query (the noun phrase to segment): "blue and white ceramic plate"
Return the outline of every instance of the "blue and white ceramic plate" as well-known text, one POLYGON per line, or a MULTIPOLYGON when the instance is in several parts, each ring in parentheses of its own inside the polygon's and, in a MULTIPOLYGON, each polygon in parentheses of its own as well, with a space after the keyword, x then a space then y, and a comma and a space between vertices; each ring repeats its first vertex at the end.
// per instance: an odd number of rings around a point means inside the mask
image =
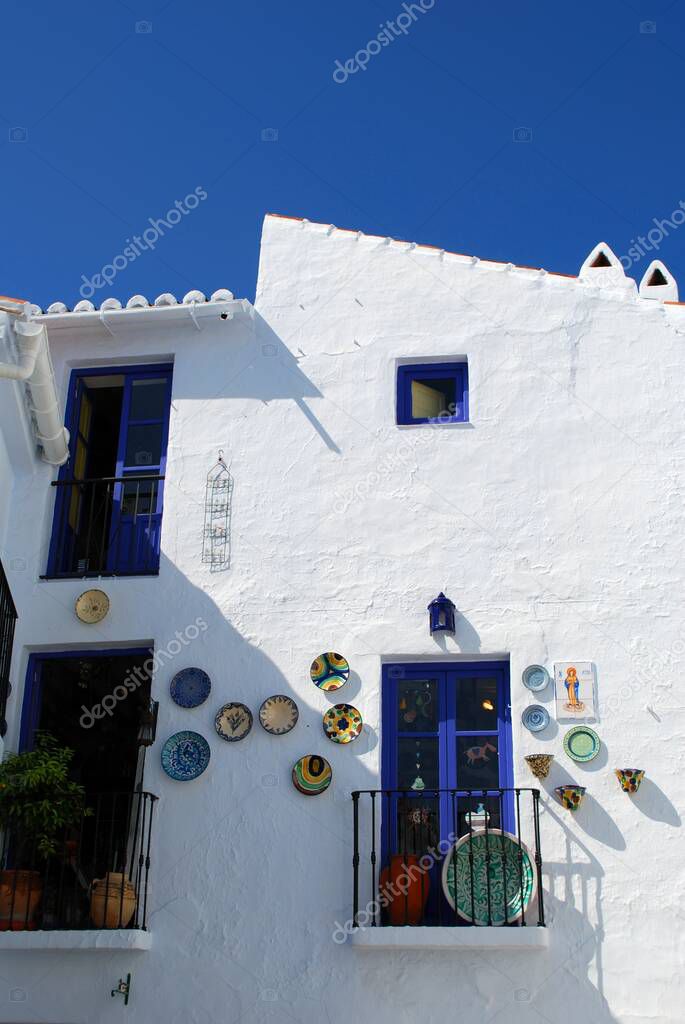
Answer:
POLYGON ((528 666, 524 671, 522 675, 522 679, 524 686, 533 692, 539 692, 545 689, 551 678, 546 668, 541 665, 534 664, 528 666))
POLYGON ((245 704, 238 702, 231 702, 221 707, 215 717, 215 727, 218 734, 225 740, 229 742, 236 742, 245 738, 252 728, 253 718, 251 711, 245 704))
POLYGON ((161 761, 163 769, 170 778, 180 781, 189 781, 196 778, 203 773, 209 764, 210 756, 210 750, 209 745, 205 738, 198 733, 191 731, 181 731, 168 738, 161 751, 161 761))
POLYGON ((207 673, 200 668, 190 667, 178 672, 170 682, 170 694, 175 703, 184 708, 194 708, 200 706, 209 696, 211 689, 211 682, 207 673))
POLYGON ((522 712, 522 721, 525 727, 532 732, 540 732, 548 726, 550 719, 549 714, 545 708, 541 705, 530 705, 522 712))

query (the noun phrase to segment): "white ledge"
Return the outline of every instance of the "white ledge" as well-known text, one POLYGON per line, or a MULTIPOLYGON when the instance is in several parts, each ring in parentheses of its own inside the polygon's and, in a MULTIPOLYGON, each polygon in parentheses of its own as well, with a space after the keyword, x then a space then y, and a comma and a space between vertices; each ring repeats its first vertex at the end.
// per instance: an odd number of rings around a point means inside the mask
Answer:
POLYGON ((535 926, 516 927, 396 927, 356 928, 350 935, 351 944, 361 949, 391 950, 406 949, 447 950, 474 949, 541 950, 549 946, 549 932, 547 928, 535 926))
POLYGON ((0 932, 0 951, 24 951, 31 950, 44 951, 48 950, 77 951, 147 950, 151 948, 152 937, 150 932, 137 929, 101 929, 103 930, 9 931, 0 932))

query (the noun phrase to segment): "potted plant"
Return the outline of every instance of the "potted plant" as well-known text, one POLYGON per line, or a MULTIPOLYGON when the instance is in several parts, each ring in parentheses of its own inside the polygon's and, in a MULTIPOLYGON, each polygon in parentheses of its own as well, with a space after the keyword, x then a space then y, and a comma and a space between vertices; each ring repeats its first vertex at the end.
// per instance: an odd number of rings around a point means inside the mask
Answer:
POLYGON ((56 739, 48 733, 37 733, 35 750, 9 755, 0 765, 0 828, 9 833, 9 848, 15 867, 0 871, 0 930, 30 930, 42 895, 42 878, 35 865, 57 853, 59 838, 66 828, 79 822, 82 817, 92 812, 84 806, 85 792, 83 787, 69 779, 69 770, 74 754, 70 748, 60 746, 56 739))

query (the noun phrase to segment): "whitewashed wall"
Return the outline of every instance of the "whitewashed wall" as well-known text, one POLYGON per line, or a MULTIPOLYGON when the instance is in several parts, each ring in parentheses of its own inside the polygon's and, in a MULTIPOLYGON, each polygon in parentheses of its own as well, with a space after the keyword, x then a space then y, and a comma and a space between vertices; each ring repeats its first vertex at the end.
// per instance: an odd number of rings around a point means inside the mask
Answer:
POLYGON ((72 613, 78 582, 39 582, 49 537, 50 471, 42 468, 27 484, 24 499, 33 516, 16 515, 4 555, 26 557, 30 567, 11 581, 21 609, 9 745, 16 744, 22 679, 29 649, 153 642, 160 649, 200 615, 210 628, 154 680, 160 707, 158 742, 149 754, 145 786, 158 794, 152 869, 152 951, 136 953, 4 953, 0 1020, 11 1021, 315 1022, 450 1020, 566 1020, 571 1006, 580 1020, 636 1024, 680 1022, 685 998, 681 754, 683 724, 682 333, 682 310, 637 298, 631 287, 607 288, 485 264, 315 225, 268 217, 263 240, 255 318, 207 319, 199 333, 186 320, 155 328, 154 311, 118 326, 116 337, 76 316, 53 321, 50 338, 57 377, 65 389, 70 367, 173 355, 175 366, 160 579, 103 581, 113 610, 97 628, 79 624, 72 613), (381 658, 449 655, 510 657, 516 780, 531 785, 523 755, 541 749, 558 755, 543 796, 543 850, 550 949, 542 952, 363 952, 332 942, 333 929, 351 914, 351 790, 379 784, 381 658), (535 739, 519 723, 528 698, 519 677, 527 663, 591 659, 598 667, 603 755, 584 769, 566 759, 557 725, 535 739), (463 356, 470 362, 471 424, 451 429, 395 427, 394 382, 397 359, 463 356), (345 653, 355 673, 343 695, 363 711, 365 735, 346 750, 324 739, 320 716, 330 701, 308 681, 309 662, 328 648, 345 653), (200 561, 205 475, 222 447, 234 478, 231 568, 212 575, 200 561), (256 726, 245 742, 227 745, 213 733, 213 712, 227 700, 244 700, 255 712, 266 695, 292 693, 301 708, 300 723, 290 735, 273 739, 256 726), (202 779, 175 784, 161 773, 158 750, 171 731, 193 727, 209 738, 213 760, 202 779), (193 712, 177 708, 167 696, 171 674, 188 663, 204 667, 214 680, 210 702, 193 712), (334 786, 321 798, 304 798, 291 787, 290 769, 299 755, 323 752, 333 764, 334 786), (459 607, 458 634, 440 645, 428 636, 426 605, 443 588, 459 607), (551 789, 569 778, 588 786, 588 797, 575 819, 555 802, 551 789), (622 794, 611 770, 617 766, 644 766, 649 778, 636 798, 622 794), (126 1012, 108 990, 130 969, 134 996, 126 1012), (26 991, 25 1002, 7 1002, 12 987, 26 991))

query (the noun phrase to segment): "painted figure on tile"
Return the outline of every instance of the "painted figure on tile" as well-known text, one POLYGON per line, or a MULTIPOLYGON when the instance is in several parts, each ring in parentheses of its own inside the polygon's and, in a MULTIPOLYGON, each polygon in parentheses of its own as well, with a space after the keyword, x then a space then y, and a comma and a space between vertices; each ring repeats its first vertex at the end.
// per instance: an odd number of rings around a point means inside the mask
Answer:
POLYGON ((575 667, 569 666, 566 672, 566 676, 564 683, 567 694, 567 706, 568 710, 578 712, 584 708, 584 704, 579 699, 579 691, 580 685, 575 667))
POLYGON ((498 748, 487 740, 482 746, 473 746, 465 751, 467 762, 469 766, 478 766, 478 762, 486 762, 490 760, 488 756, 488 751, 496 753, 498 748))

